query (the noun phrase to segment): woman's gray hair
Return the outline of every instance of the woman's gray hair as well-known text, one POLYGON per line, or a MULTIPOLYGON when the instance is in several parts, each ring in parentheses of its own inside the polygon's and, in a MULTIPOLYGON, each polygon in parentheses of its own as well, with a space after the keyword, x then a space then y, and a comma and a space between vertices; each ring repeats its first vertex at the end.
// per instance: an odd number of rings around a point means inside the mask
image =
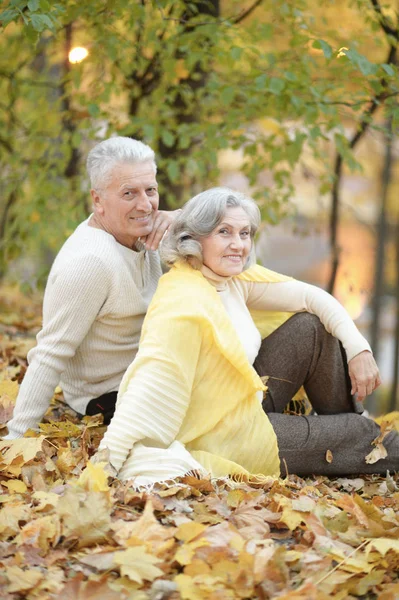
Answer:
MULTIPOLYGON (((193 268, 200 269, 203 264, 202 247, 200 242, 201 238, 207 237, 222 221, 228 208, 240 207, 247 213, 250 224, 252 240, 260 224, 261 218, 259 209, 255 201, 241 193, 225 187, 215 187, 200 193, 188 201, 183 207, 180 214, 175 219, 163 241, 160 249, 161 259, 165 264, 170 266, 180 260, 188 261, 193 268)), ((255 260, 252 252, 251 252, 247 266, 255 260)))
POLYGON ((118 164, 125 163, 130 163, 137 164, 152 161, 156 173, 155 153, 149 146, 140 141, 128 137, 116 136, 105 140, 95 145, 89 153, 87 159, 87 170, 90 180, 92 189, 99 189, 106 186, 110 181, 114 167, 118 164))

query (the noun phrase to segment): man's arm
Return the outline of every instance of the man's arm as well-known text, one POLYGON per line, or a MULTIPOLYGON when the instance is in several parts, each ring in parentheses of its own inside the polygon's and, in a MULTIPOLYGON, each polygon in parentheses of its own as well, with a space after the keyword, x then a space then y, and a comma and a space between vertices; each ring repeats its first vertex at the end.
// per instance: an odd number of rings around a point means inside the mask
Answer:
POLYGON ((9 435, 5 439, 21 438, 28 429, 37 427, 48 407, 56 387, 69 359, 73 356, 95 320, 108 294, 108 276, 104 265, 97 257, 85 256, 65 268, 46 291, 46 323, 37 337, 37 346, 31 350, 28 356, 30 363, 19 392, 12 420, 8 424, 9 435))

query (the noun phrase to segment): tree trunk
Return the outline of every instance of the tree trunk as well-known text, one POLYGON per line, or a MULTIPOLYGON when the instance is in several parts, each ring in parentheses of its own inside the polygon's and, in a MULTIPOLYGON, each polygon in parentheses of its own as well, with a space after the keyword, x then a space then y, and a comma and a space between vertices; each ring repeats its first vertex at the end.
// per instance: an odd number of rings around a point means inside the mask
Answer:
POLYGON ((396 321, 395 330, 394 347, 393 370, 393 378, 390 397, 389 407, 389 411, 399 410, 399 216, 398 214, 396 226, 396 284, 395 288, 396 306, 396 321))
MULTIPOLYGON (((384 295, 385 287, 384 269, 385 265, 385 248, 388 231, 387 222, 387 203, 392 174, 392 140, 393 128, 392 118, 389 118, 386 125, 385 142, 386 140, 386 149, 383 167, 381 175, 381 202, 377 228, 373 294, 372 303, 372 320, 370 332, 370 342, 376 360, 378 363, 380 334, 380 324, 382 301, 384 295)), ((378 392, 374 392, 368 400, 368 405, 370 412, 375 413, 378 409, 377 400, 378 392)))

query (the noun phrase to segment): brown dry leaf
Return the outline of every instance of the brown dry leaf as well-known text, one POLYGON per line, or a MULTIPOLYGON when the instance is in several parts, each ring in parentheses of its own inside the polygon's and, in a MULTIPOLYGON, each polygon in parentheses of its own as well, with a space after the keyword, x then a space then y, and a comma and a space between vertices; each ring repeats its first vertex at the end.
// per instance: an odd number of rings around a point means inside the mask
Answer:
POLYGON ((40 549, 45 554, 49 551, 50 547, 54 547, 58 542, 60 535, 60 524, 57 515, 49 515, 37 518, 24 525, 15 540, 17 545, 26 545, 36 547, 40 549))
POLYGON ((0 401, 0 428, 5 427, 7 422, 12 418, 15 402, 15 400, 6 394, 1 396, 0 401))
POLYGON ((144 551, 142 547, 134 547, 120 552, 116 552, 114 556, 114 564, 120 567, 121 576, 127 576, 130 580, 141 584, 144 580, 151 581, 160 576, 164 575, 164 572, 155 565, 160 563, 160 559, 144 551))
POLYGON ((365 458, 366 463, 370 464, 374 464, 380 460, 386 458, 388 454, 386 449, 382 443, 377 443, 376 447, 368 454, 365 458))
POLYGON ((242 502, 234 512, 229 519, 238 529, 240 534, 247 539, 262 539, 268 536, 270 532, 269 523, 275 523, 280 520, 281 514, 277 513, 274 513, 267 509, 258 505, 256 500, 246 502, 242 502))
POLYGON ((333 455, 332 451, 328 449, 326 452, 326 454, 325 458, 327 462, 327 463, 331 464, 333 461, 333 455))
POLYGON ((131 522, 126 522, 122 520, 113 523, 111 528, 115 533, 114 538, 117 543, 123 546, 137 545, 137 541, 145 543, 148 550, 156 554, 158 549, 168 540, 172 538, 177 530, 173 527, 168 527, 162 526, 154 516, 152 500, 148 499, 143 514, 137 521, 131 522))
POLYGON ((359 524, 368 529, 369 523, 368 517, 364 513, 360 507, 358 503, 355 502, 355 498, 346 494, 338 499, 336 504, 340 507, 345 510, 350 514, 353 515, 359 524))
POLYGON ((107 494, 103 492, 84 492, 77 487, 72 489, 67 489, 65 493, 60 499, 57 506, 57 513, 60 518, 61 524, 61 533, 68 539, 76 540, 78 548, 88 547, 102 542, 107 539, 107 535, 110 529, 111 521, 110 511, 111 507, 111 503, 107 494))

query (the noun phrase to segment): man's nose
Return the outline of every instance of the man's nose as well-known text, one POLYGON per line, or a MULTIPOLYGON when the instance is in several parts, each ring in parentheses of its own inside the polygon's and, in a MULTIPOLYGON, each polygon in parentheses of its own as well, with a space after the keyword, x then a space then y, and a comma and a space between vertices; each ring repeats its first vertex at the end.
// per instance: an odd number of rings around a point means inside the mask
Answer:
POLYGON ((149 198, 145 192, 146 191, 142 191, 139 195, 136 202, 136 209, 144 212, 148 212, 152 210, 152 205, 149 198))

